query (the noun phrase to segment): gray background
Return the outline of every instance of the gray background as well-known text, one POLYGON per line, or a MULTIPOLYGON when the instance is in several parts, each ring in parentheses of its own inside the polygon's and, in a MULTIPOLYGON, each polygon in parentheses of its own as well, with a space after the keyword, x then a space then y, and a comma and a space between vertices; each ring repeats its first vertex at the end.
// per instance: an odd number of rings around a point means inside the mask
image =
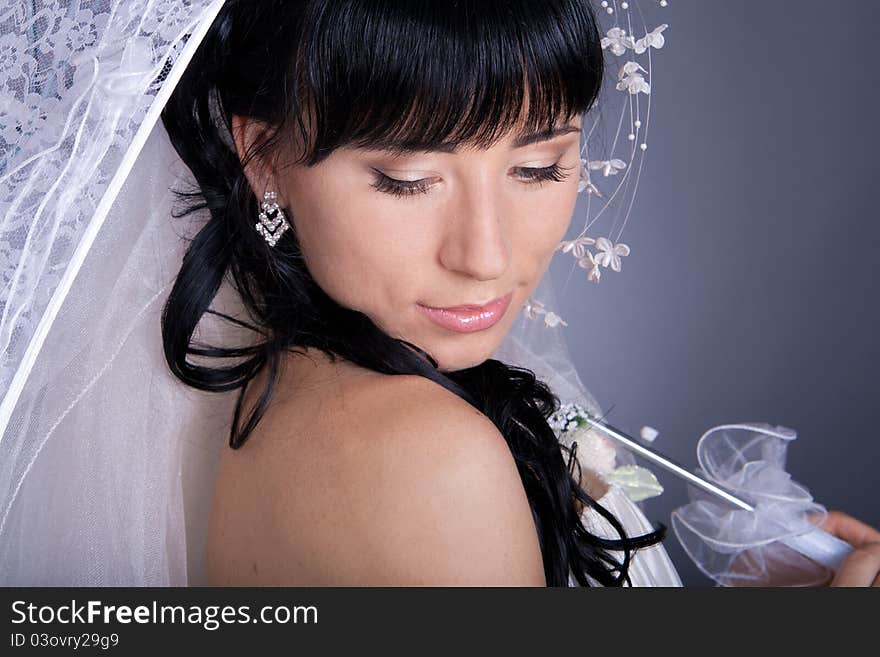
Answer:
MULTIPOLYGON (((654 56, 649 144, 635 205, 621 240, 633 248, 619 274, 606 269, 599 286, 586 282, 585 270, 576 269, 560 302, 570 326, 565 332, 581 377, 603 408, 615 405, 607 421, 633 434, 645 423, 661 431, 654 445, 685 466, 695 467, 695 442, 706 429, 725 422, 762 421, 794 428, 799 434, 787 453, 790 474, 808 487, 817 501, 880 528, 880 497, 877 492, 880 434, 875 423, 878 407, 877 268, 880 231, 874 198, 880 188, 875 164, 880 120, 877 115, 880 2, 674 1, 663 11, 642 0, 649 25, 667 21, 666 45, 654 56)), ((669 524, 669 511, 689 501, 684 483, 658 471, 665 493, 645 503, 648 518, 669 524)), ((682 551, 670 527, 666 545, 687 586, 712 586, 682 551)), ((573 262, 557 256, 550 270, 560 291, 573 262)), ((573 225, 583 216, 580 206, 573 225)))

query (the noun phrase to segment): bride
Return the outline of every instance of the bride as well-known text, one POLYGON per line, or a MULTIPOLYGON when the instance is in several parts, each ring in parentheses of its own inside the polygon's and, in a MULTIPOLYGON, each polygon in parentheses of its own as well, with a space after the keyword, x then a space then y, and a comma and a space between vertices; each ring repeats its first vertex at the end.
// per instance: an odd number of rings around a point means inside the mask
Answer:
MULTIPOLYGON (((77 37, 39 36, 41 21, 55 6, 32 0, 34 14, 14 17, 40 57, 15 68, 26 75, 54 60, 60 83, 39 88, 49 100, 21 97, 21 116, 48 118, 0 177, 15 199, 8 216, 28 229, 4 254, 14 266, 4 303, 0 467, 0 578, 8 584, 430 585, 675 586, 682 584, 662 544, 667 527, 655 528, 620 486, 605 478, 594 457, 604 446, 592 435, 573 445, 561 440, 551 419, 565 401, 596 409, 561 347, 547 266, 569 229, 578 192, 594 190, 583 165, 581 143, 603 84, 606 52, 638 45, 619 33, 603 38, 590 3, 576 0, 485 2, 265 2, 117 3, 109 14, 76 13, 46 22, 77 37)), ((870 585, 880 569, 877 532, 836 511, 829 526, 866 544, 836 575, 836 583, 870 585)), ((584 250, 592 278, 629 249, 611 244, 606 260, 584 250)), ((635 68, 620 85, 647 84, 635 68)))
MULTIPOLYGON (((622 584, 628 571, 608 550, 629 551, 660 542, 663 530, 633 537, 598 501, 600 481, 582 490, 547 421, 556 397, 531 373, 491 358, 537 286, 570 223, 579 187, 582 121, 599 91, 603 66, 599 31, 587 4, 577 2, 476 4, 352 2, 224 7, 162 115, 171 141, 199 183, 189 207, 207 206, 212 217, 191 243, 163 314, 163 336, 170 367, 185 383, 203 389, 242 388, 235 423, 216 478, 207 547, 209 581, 220 584, 375 585, 458 584, 567 586, 571 575, 578 583, 622 584), (264 340, 234 370, 189 364, 191 336, 228 273, 264 340), (621 532, 617 540, 592 534, 579 519, 585 507, 596 510, 621 532)), ((235 356, 220 348, 212 356, 235 356)))

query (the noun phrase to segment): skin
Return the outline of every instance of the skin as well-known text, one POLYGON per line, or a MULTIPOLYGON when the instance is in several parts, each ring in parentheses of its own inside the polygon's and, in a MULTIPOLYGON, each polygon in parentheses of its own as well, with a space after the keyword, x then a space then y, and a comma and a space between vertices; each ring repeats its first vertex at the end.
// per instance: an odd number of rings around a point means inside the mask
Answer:
POLYGON ((833 587, 880 587, 880 531, 841 511, 833 510, 828 512, 826 520, 820 527, 833 535, 850 543, 855 548, 837 570, 830 584, 833 587))
MULTIPOLYGON (((289 208, 308 268, 322 289, 341 305, 363 312, 389 335, 409 341, 433 355, 441 370, 457 370, 482 363, 498 347, 545 271, 570 222, 577 196, 581 117, 567 123, 576 130, 550 140, 515 148, 513 131, 487 150, 462 148, 456 153, 435 152, 399 157, 384 152, 340 147, 316 167, 290 166, 271 178, 251 170, 247 175, 259 198, 266 189, 276 190, 281 207, 289 208), (436 325, 417 310, 417 303, 437 307, 484 303, 513 291, 513 299, 502 320, 489 329, 469 334, 452 332, 436 325), (376 169, 392 178, 405 181, 424 180, 429 186, 426 192, 399 197, 376 189, 376 169), (523 170, 555 165, 566 168, 564 181, 533 182, 523 170)), ((252 123, 235 116, 232 126, 242 150, 251 138, 252 123)))

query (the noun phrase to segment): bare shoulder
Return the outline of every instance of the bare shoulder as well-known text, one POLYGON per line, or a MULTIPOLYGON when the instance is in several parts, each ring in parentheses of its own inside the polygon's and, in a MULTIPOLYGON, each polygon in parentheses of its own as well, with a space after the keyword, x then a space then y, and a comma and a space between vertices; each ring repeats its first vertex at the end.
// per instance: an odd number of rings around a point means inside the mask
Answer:
POLYGON ((351 443, 346 465, 354 499, 349 520, 357 562, 348 576, 362 585, 545 585, 545 579, 536 528, 519 474, 505 439, 489 419, 458 396, 434 382, 419 376, 393 376, 374 383, 351 408, 365 421, 358 440, 351 443))
POLYGON ((218 485, 212 517, 215 583, 380 586, 413 585, 545 585, 538 535, 522 483, 506 441, 491 421, 458 396, 423 376, 354 376, 302 403, 279 407, 251 440, 261 441, 248 455, 229 456, 224 477, 229 486, 218 485), (302 421, 307 409, 320 409, 311 422, 302 421))

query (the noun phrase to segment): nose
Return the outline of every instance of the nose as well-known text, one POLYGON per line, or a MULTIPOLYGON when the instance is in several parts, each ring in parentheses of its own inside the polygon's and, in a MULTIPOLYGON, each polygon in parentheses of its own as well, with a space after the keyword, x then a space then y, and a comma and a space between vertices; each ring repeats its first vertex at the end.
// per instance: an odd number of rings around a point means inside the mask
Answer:
POLYGON ((450 209, 450 217, 440 251, 440 261, 444 267, 482 281, 500 278, 508 268, 510 257, 504 219, 497 191, 492 189, 485 175, 482 179, 472 178, 469 184, 464 185, 457 201, 450 209))

